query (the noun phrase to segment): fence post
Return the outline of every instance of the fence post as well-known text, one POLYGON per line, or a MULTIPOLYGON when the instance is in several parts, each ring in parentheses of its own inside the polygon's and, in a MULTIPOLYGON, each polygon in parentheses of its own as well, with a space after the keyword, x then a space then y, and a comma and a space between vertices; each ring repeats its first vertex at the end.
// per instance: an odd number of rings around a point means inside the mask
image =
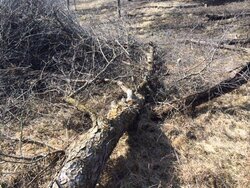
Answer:
POLYGON ((118 16, 120 19, 121 15, 121 1, 119 0, 117 0, 117 10, 118 16))

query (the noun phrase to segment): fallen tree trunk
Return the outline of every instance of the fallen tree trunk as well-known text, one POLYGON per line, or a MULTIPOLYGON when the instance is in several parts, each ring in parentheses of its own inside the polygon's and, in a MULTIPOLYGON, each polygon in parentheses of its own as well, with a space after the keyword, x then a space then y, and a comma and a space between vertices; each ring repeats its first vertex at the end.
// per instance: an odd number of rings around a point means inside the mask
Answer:
POLYGON ((221 96, 225 94, 233 91, 238 88, 244 84, 246 84, 250 78, 250 62, 248 62, 233 78, 229 78, 210 88, 202 92, 194 94, 179 100, 168 103, 166 103, 163 105, 155 109, 155 111, 156 115, 162 118, 170 115, 177 111, 184 111, 188 109, 192 109, 192 111, 195 107, 207 102, 213 99, 221 96))
MULTIPOLYGON (((95 187, 104 166, 109 157, 114 149, 120 138, 134 123, 140 110, 143 108, 145 99, 142 95, 137 92, 133 93, 133 91, 125 86, 121 81, 107 80, 116 83, 127 95, 127 100, 122 100, 117 104, 112 104, 110 109, 106 117, 99 116, 83 105, 78 103, 76 100, 70 97, 63 99, 68 103, 74 106, 80 110, 89 113, 93 124, 92 128, 86 133, 82 135, 73 143, 69 147, 66 152, 66 159, 61 169, 56 176, 50 187, 57 188, 91 188, 95 187)), ((148 80, 153 71, 153 59, 154 47, 150 43, 148 51, 145 55, 147 59, 147 73, 145 79, 136 90, 143 90, 148 83, 148 80)))
POLYGON ((144 102, 143 98, 138 98, 136 103, 125 107, 114 117, 114 116, 107 120, 99 118, 97 117, 96 126, 90 129, 87 133, 80 136, 75 142, 71 144, 66 153, 67 157, 62 168, 56 177, 52 185, 53 188, 57 187, 59 188, 63 187, 72 188, 93 188, 96 184, 104 166, 109 157, 116 145, 120 138, 128 129, 128 127, 132 125, 137 116, 138 112, 142 107, 144 102))

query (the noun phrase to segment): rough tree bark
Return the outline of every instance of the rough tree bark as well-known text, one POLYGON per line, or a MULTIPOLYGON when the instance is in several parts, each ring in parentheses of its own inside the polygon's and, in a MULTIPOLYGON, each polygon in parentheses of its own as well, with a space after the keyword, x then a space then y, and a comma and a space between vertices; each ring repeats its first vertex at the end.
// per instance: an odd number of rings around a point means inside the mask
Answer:
MULTIPOLYGON (((144 107, 144 96, 143 96, 137 92, 132 93, 132 90, 126 87, 122 82, 114 81, 127 95, 127 99, 121 101, 110 109, 110 110, 106 118, 93 113, 83 105, 77 103, 75 99, 69 97, 65 98, 66 102, 77 107, 78 109, 89 113, 93 123, 93 127, 86 133, 82 135, 73 143, 69 147, 66 152, 66 160, 65 160, 61 170, 57 174, 50 187, 57 188, 94 188, 105 164, 120 138, 133 124, 139 112, 144 107)), ((145 54, 147 58, 147 68, 148 73, 141 85, 140 88, 145 88, 147 84, 147 80, 153 71, 153 59, 154 47, 150 43, 148 53, 145 54)))
POLYGON ((98 180, 100 174, 106 162, 116 145, 120 138, 128 128, 128 127, 132 125, 134 121, 137 116, 138 112, 142 107, 144 102, 143 98, 138 97, 136 102, 130 105, 124 106, 122 110, 114 117, 113 116, 109 119, 97 118, 96 125, 92 128, 85 134, 81 135, 75 142, 71 144, 66 153, 67 157, 66 161, 64 163, 63 167, 58 174, 52 186, 53 188, 57 187, 78 188, 94 188, 98 180))
MULTIPOLYGON (((124 83, 117 82, 117 84, 127 95, 127 101, 121 101, 110 110, 107 117, 103 118, 94 114, 82 105, 79 105, 73 98, 66 99, 67 102, 75 106, 83 111, 87 111, 90 115, 93 123, 93 126, 86 134, 80 135, 76 141, 70 145, 66 152, 66 159, 60 171, 59 171, 51 185, 52 188, 94 188, 105 164, 120 138, 134 122, 139 112, 144 107, 144 96, 138 93, 133 93, 133 99, 131 102, 131 90, 122 84, 124 83)), ((183 110, 197 106, 219 96, 232 91, 238 88, 249 80, 250 76, 250 63, 246 63, 248 64, 240 70, 235 76, 224 81, 205 91, 187 97, 183 99, 164 106, 161 110, 163 111, 162 115, 179 110, 183 110)), ((148 73, 140 88, 145 88, 150 78, 150 73, 153 73, 153 65, 152 60, 153 46, 148 50, 152 53, 146 54, 148 62, 148 73)))

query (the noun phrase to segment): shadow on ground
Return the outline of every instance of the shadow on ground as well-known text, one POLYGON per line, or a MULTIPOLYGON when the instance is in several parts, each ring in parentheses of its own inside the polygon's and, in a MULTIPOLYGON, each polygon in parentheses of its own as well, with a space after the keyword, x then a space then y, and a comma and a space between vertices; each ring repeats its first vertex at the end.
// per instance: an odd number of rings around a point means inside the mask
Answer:
POLYGON ((106 174, 101 176, 105 179, 100 187, 112 188, 125 187, 179 187, 174 165, 176 162, 176 155, 165 134, 161 131, 160 126, 153 122, 147 119, 146 114, 143 114, 140 119, 138 125, 139 126, 137 131, 130 131, 127 138, 126 143, 129 149, 128 150, 126 156, 121 156, 115 159, 109 161, 106 166, 105 172, 106 174))

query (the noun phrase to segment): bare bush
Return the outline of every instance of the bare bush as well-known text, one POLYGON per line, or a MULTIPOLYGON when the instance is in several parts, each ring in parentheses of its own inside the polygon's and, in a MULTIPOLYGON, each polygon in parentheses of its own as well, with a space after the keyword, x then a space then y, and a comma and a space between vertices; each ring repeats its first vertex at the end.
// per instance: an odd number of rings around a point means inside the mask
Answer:
POLYGON ((0 13, 0 40, 1 44, 0 49, 1 62, 0 66, 1 70, 1 104, 5 109, 1 108, 2 112, 12 109, 11 107, 6 108, 7 103, 5 99, 8 98, 10 103, 17 105, 21 99, 25 99, 29 96, 46 98, 50 100, 54 100, 58 97, 71 96, 81 93, 82 98, 87 99, 91 93, 105 93, 105 87, 103 87, 104 79, 113 80, 121 80, 129 83, 134 82, 135 85, 143 79, 143 68, 142 64, 143 56, 142 48, 132 40, 112 41, 106 38, 98 38, 79 25, 74 14, 68 11, 63 3, 59 1, 23 0, 22 1, 14 0, 9 1, 5 0, 0 3, 1 8, 0 13), (99 87, 97 83, 102 86, 99 87))
MULTIPOLYGON (((136 91, 137 85, 145 79, 144 72, 146 68, 144 46, 132 39, 125 36, 114 40, 111 36, 97 35, 89 29, 83 28, 78 22, 75 14, 69 11, 64 1, 36 0, 2 0, 0 4, 0 107, 0 115, 1 125, 0 129, 1 141, 1 168, 8 169, 10 173, 4 173, 4 182, 11 186, 28 186, 32 185, 39 186, 57 170, 56 163, 64 154, 55 148, 29 158, 25 150, 27 137, 32 131, 35 138, 34 131, 44 119, 57 123, 52 126, 57 128, 61 131, 66 128, 70 132, 70 121, 63 117, 67 112, 60 116, 62 108, 68 110, 62 99, 69 95, 90 106, 93 110, 105 112, 112 99, 122 97, 123 93, 116 83, 119 81, 136 91), (15 163, 18 163, 19 174, 14 172, 15 163)), ((42 148, 47 148, 48 144, 38 141, 33 143, 37 148, 37 143, 42 143, 42 148)), ((46 129, 43 124, 40 129, 46 129)), ((91 124, 90 120, 85 122, 91 124)))

